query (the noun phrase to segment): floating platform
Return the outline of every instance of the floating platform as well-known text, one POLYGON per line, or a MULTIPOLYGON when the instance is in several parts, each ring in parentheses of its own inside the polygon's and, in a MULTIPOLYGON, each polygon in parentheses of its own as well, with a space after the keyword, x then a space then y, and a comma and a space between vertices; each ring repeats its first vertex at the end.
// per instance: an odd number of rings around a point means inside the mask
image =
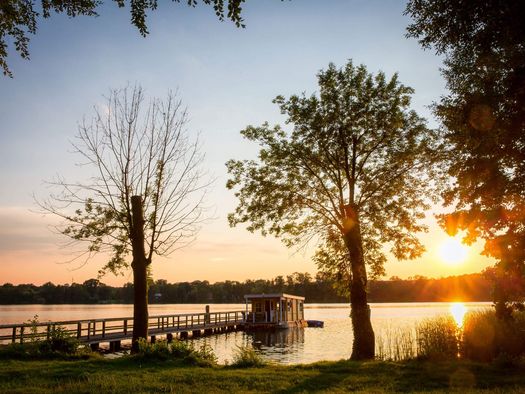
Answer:
POLYGON ((316 320, 307 320, 306 323, 307 323, 307 327, 311 327, 322 328, 324 327, 324 321, 316 320))

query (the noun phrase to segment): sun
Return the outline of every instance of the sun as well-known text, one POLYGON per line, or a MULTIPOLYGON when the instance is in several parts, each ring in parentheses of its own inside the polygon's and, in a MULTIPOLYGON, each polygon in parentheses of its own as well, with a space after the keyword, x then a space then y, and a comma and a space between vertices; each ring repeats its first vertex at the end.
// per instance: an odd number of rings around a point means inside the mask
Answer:
POLYGON ((461 243, 461 241, 455 238, 449 238, 441 244, 439 250, 439 254, 441 258, 445 263, 453 265, 459 264, 465 261, 468 253, 467 247, 461 243))

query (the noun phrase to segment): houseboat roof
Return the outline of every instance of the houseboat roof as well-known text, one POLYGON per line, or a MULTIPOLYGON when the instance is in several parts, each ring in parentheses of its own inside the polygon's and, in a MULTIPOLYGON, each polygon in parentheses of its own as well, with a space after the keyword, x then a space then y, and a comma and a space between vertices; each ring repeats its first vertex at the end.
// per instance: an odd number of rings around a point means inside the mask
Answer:
POLYGON ((244 296, 245 300, 255 299, 266 299, 270 298, 287 299, 294 299, 303 300, 306 298, 305 297, 287 294, 285 293, 275 293, 267 294, 264 293, 260 294, 249 294, 244 296))

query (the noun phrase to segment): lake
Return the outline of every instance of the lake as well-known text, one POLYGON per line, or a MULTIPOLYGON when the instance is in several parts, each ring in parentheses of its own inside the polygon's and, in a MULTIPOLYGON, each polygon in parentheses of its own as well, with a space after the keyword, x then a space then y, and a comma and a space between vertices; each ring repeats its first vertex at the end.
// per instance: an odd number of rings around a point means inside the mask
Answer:
MULTIPOLYGON (((236 347, 243 345, 254 345, 266 359, 285 364, 308 363, 323 360, 337 360, 350 358, 352 346, 352 325, 349 317, 350 309, 348 304, 305 304, 305 320, 324 320, 324 328, 298 328, 268 332, 245 333, 241 331, 210 335, 192 340, 198 348, 204 342, 213 348, 221 363, 231 361, 236 347)), ((393 334, 405 330, 413 330, 416 324, 425 319, 438 316, 451 315, 460 324, 466 312, 490 308, 492 304, 487 302, 481 303, 384 303, 370 304, 372 321, 377 344, 388 342, 393 334)), ((0 305, 0 324, 19 323, 25 322, 37 314, 40 321, 59 321, 132 316, 133 305, 107 304, 109 305, 0 305)), ((153 304, 149 306, 149 315, 204 312, 205 304, 153 304)), ((210 304, 210 312, 244 310, 244 304, 210 304)))

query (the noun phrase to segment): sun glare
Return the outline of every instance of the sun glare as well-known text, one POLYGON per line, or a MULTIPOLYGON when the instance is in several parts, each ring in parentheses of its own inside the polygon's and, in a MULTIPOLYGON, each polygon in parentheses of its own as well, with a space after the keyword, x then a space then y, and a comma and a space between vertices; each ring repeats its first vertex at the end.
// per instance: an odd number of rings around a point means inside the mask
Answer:
POLYGON ((466 246, 461 243, 461 241, 455 238, 449 238, 439 247, 439 254, 442 260, 446 263, 454 265, 464 262, 468 254, 468 250, 466 246))
POLYGON ((465 305, 463 303, 459 302, 454 302, 450 307, 450 312, 456 323, 458 327, 462 327, 464 319, 467 309, 465 305))

